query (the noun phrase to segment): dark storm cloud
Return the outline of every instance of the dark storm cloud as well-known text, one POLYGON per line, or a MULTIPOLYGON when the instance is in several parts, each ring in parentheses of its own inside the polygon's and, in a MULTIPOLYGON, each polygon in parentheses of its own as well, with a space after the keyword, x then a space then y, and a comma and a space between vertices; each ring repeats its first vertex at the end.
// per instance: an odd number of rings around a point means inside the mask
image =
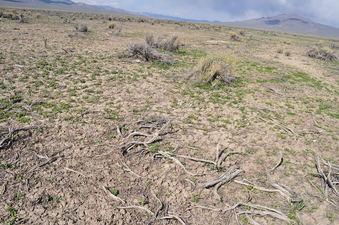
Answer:
POLYGON ((110 5, 129 10, 150 12, 196 19, 203 19, 225 21, 240 20, 265 16, 270 16, 285 13, 293 13, 313 19, 317 21, 337 26, 339 27, 339 0, 76 0, 93 4, 99 4, 110 5))

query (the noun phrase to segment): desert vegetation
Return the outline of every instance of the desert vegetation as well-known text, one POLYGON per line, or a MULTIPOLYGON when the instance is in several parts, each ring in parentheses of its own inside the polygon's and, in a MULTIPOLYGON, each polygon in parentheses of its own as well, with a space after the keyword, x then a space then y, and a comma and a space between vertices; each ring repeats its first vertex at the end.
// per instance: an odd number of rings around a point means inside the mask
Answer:
POLYGON ((334 50, 328 47, 323 47, 319 46, 321 47, 313 47, 307 51, 307 55, 312 58, 320 59, 320 60, 333 62, 338 60, 338 57, 334 54, 334 50))
POLYGON ((154 35, 152 34, 147 34, 146 37, 146 42, 150 47, 155 48, 164 49, 162 50, 170 51, 174 52, 179 50, 183 45, 180 41, 178 37, 179 36, 174 36, 166 38, 167 37, 158 36, 160 37, 154 37, 154 35))
POLYGON ((224 59, 220 59, 211 57, 204 57, 198 62, 197 66, 189 76, 188 78, 194 80, 196 83, 204 85, 209 84, 213 84, 220 81, 226 86, 230 85, 238 80, 238 78, 231 75, 231 69, 229 64, 228 66, 224 59))
POLYGON ((76 31, 81 32, 88 32, 88 27, 86 25, 82 24, 79 24, 75 26, 76 31))
POLYGON ((338 40, 301 36, 290 34, 213 25, 118 15, 40 10, 0 9, 0 222, 5 224, 192 224, 196 225, 251 224, 337 224, 339 168, 338 147, 338 60, 327 60, 338 56, 338 40), (319 51, 321 46, 330 46, 331 57, 319 51), (113 36, 119 25, 123 26, 123 31, 113 36), (12 18, 23 15, 24 23, 12 18), (311 47, 316 45, 317 51, 307 52, 311 47))

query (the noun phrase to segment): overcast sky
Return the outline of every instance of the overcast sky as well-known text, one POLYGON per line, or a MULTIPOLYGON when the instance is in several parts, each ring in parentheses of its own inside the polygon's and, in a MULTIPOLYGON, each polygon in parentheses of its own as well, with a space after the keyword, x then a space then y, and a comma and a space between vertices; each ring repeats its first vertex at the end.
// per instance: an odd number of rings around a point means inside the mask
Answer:
POLYGON ((339 27, 339 0, 73 0, 76 2, 84 2, 89 4, 102 5, 108 5, 119 8, 139 12, 149 12, 194 19, 226 21, 242 20, 266 16, 271 16, 286 13, 293 13, 313 19, 315 21, 339 27))

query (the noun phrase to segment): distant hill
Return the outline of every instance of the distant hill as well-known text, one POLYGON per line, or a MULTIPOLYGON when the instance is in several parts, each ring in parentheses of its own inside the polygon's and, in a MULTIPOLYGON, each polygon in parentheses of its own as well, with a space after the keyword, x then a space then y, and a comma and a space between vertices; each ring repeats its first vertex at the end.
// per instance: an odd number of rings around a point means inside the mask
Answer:
POLYGON ((211 23, 211 21, 205 20, 200 20, 190 19, 179 17, 165 15, 153 13, 146 12, 142 12, 144 13, 140 13, 144 16, 154 18, 170 20, 180 21, 193 22, 207 23, 211 23))
POLYGON ((283 14, 278 16, 270 17, 263 17, 261 18, 242 21, 232 22, 227 22, 221 23, 224 25, 251 28, 268 30, 281 31, 301 34, 308 35, 328 37, 332 37, 339 38, 339 28, 337 28, 317 23, 311 20, 297 15, 291 14, 283 14))
POLYGON ((137 15, 133 13, 128 11, 107 6, 100 6, 90 5, 82 3, 76 3, 70 0, 0 0, 0 6, 11 7, 27 8, 44 9, 52 9, 59 10, 74 11, 87 12, 110 13, 114 14, 133 15, 137 15))

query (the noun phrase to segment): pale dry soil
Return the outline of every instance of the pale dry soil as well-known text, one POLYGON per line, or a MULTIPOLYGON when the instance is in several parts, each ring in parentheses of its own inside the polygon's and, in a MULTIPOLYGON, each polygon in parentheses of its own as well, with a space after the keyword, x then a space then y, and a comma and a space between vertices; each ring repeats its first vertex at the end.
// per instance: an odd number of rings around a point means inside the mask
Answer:
MULTIPOLYGON (((284 221, 270 216, 254 215, 249 218, 243 215, 235 216, 236 210, 223 212, 200 208, 225 208, 250 199, 250 203, 276 209, 288 217, 291 224, 338 224, 338 197, 330 191, 326 200, 320 178, 316 176, 315 160, 317 156, 338 166, 338 75, 339 63, 327 63, 306 57, 307 48, 317 43, 338 45, 338 41, 244 29, 245 35, 240 42, 230 40, 229 31, 238 32, 242 29, 205 25, 135 22, 123 22, 121 35, 112 35, 106 19, 76 19, 69 24, 64 24, 61 18, 43 13, 38 19, 34 16, 38 12, 32 12, 28 24, 1 18, 0 27, 0 121, 2 139, 9 128, 31 128, 15 133, 12 146, 0 150, 0 221, 4 224, 181 224, 177 219, 160 220, 163 216, 176 215, 188 224, 200 225, 214 224, 251 224, 251 218, 261 224, 288 224, 284 221), (170 66, 120 57, 123 51, 132 43, 143 43, 146 33, 158 35, 177 35, 186 46, 174 54, 177 62, 170 66), (232 75, 240 77, 240 82, 228 87, 216 86, 198 86, 185 79, 200 58, 208 55, 228 58, 233 66, 232 75), (139 146, 123 156, 121 146, 133 140, 149 140, 143 137, 127 137, 134 131, 156 133, 164 124, 151 129, 139 128, 141 121, 163 121, 170 121, 161 140, 148 146, 148 154, 139 146), (213 161, 218 146, 228 152, 241 152, 228 156, 218 171, 209 164, 178 158, 187 171, 170 159, 156 157, 158 152, 169 152, 213 161), (233 164, 245 171, 235 180, 249 182, 253 185, 243 185, 232 181, 221 186, 218 192, 222 199, 218 198, 212 189, 203 189, 203 184, 218 177, 233 164), (297 197, 298 201, 289 201, 278 193, 259 190, 253 186, 272 189, 271 182, 287 186, 297 197), (73 29, 76 23, 88 24, 89 32, 80 34, 73 29), (160 215, 156 217, 151 213, 141 209, 119 209, 118 206, 141 206, 160 215), (272 173, 266 172, 279 162, 280 153, 284 153, 284 162, 272 173), (102 187, 106 188, 126 202, 120 202, 102 187), (278 53, 278 49, 291 52, 290 56, 278 53), (160 201, 165 205, 160 211, 160 201), (45 49, 44 38, 48 42, 45 49)), ((254 209, 243 207, 242 211, 254 209)))

